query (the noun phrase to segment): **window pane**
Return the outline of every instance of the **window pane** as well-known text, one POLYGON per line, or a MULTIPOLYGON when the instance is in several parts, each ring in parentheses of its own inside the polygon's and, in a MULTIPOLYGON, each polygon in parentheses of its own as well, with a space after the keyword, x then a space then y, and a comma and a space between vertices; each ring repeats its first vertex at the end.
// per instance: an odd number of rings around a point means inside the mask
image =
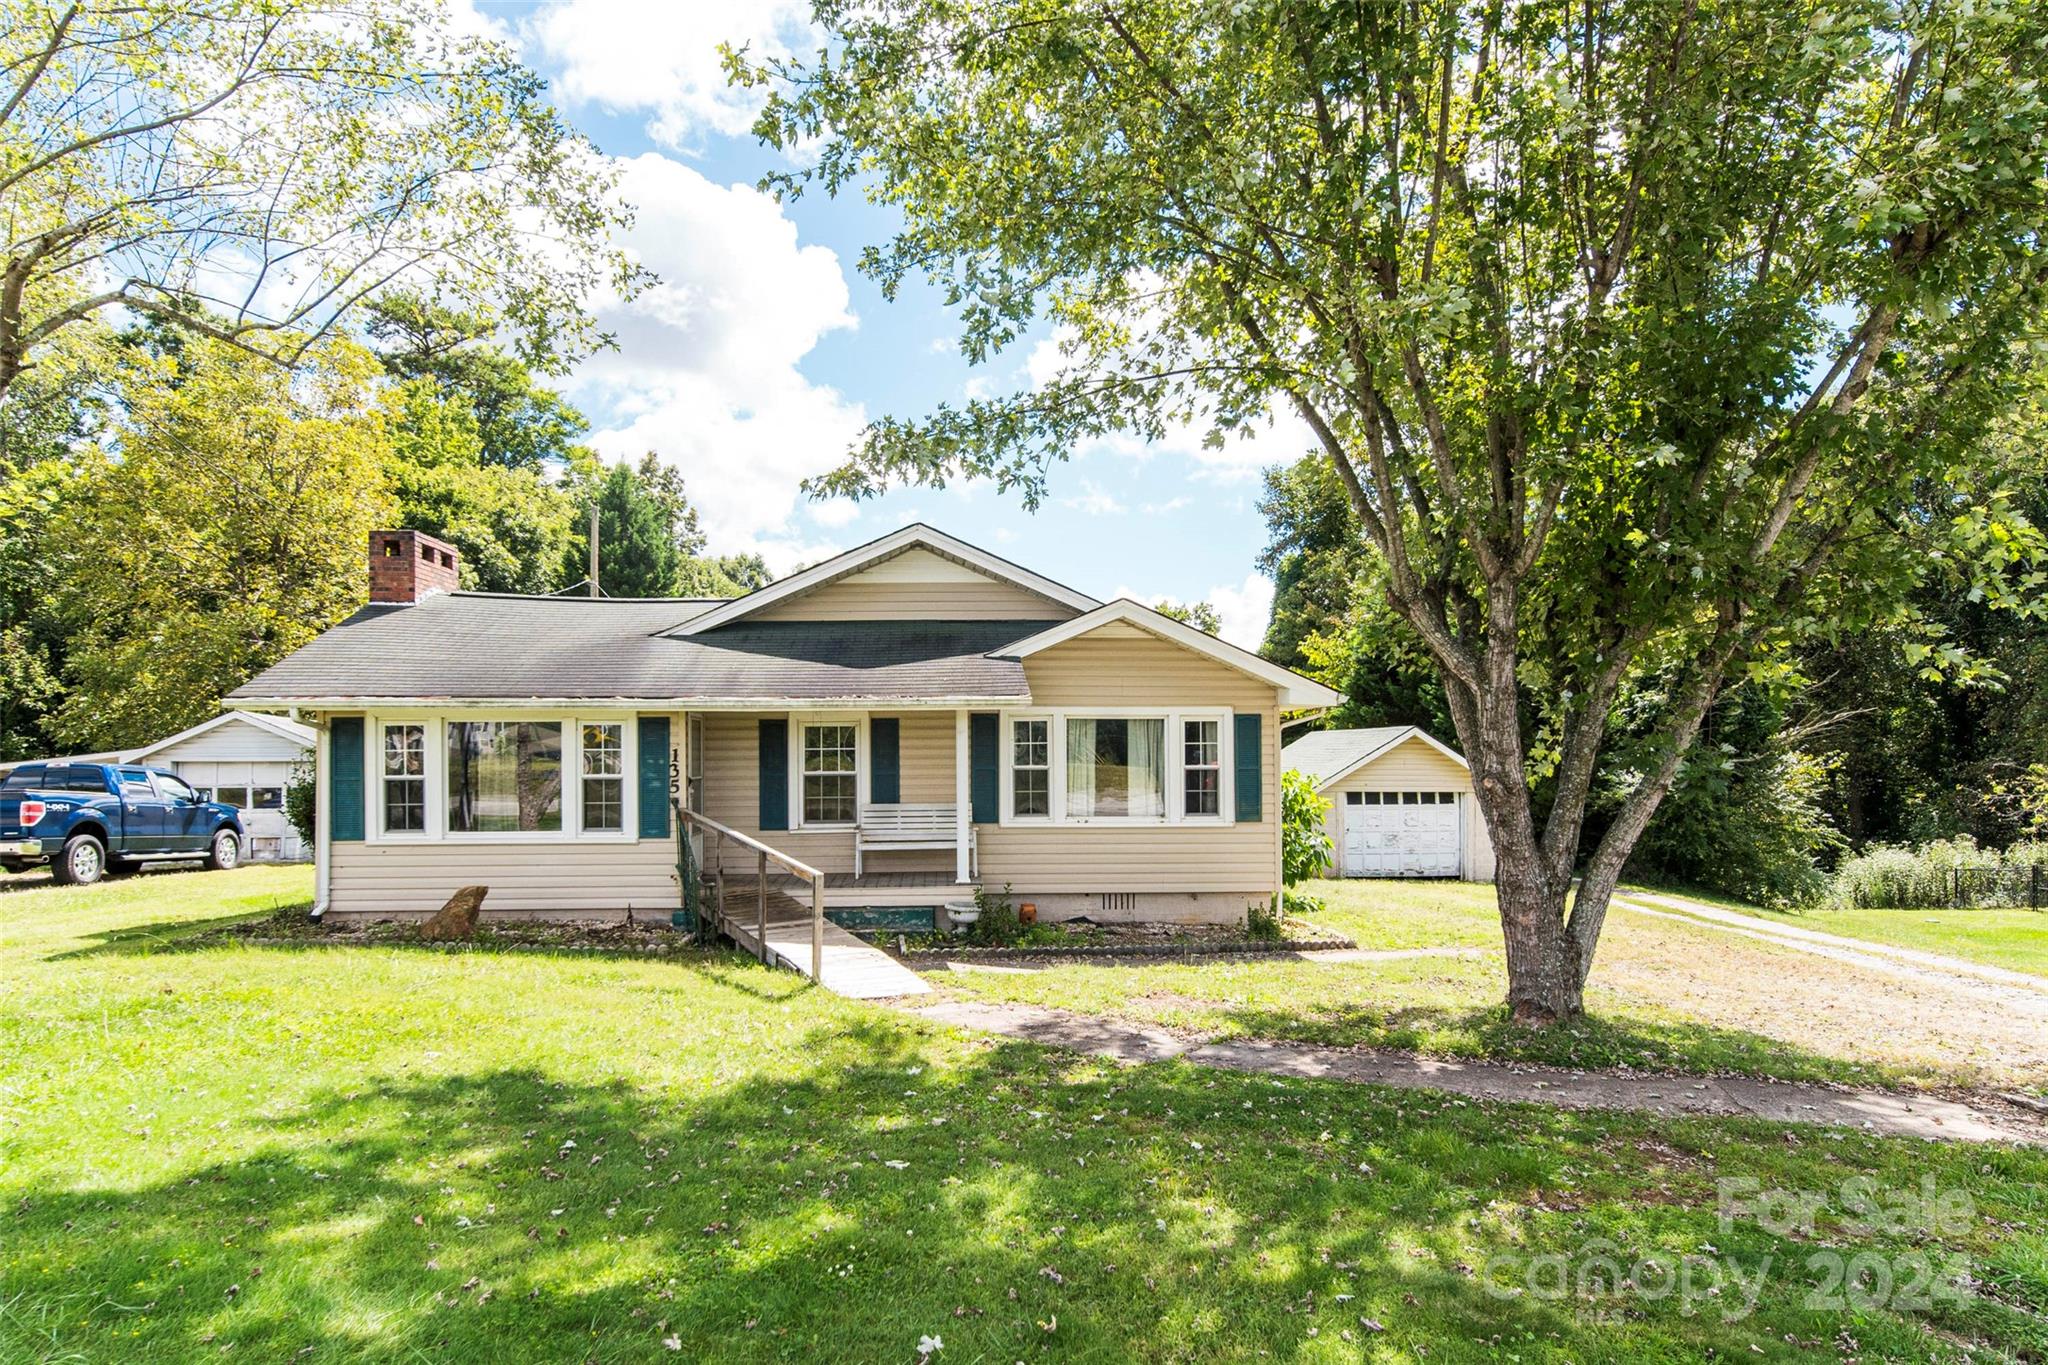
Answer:
POLYGON ((804 803, 803 818, 806 823, 852 823, 855 818, 855 775, 848 773, 807 774, 804 779, 804 803))
POLYGON ((384 727, 384 771, 386 775, 421 776, 424 772, 424 727, 419 725, 392 725, 384 727))
POLYGON ((264 810, 281 809, 283 802, 283 792, 281 788, 271 787, 254 788, 252 795, 254 809, 264 810))
POLYGON ((810 824, 852 823, 855 819, 856 759, 857 727, 849 724, 820 724, 803 726, 803 821, 810 824))
POLYGON ((1220 815, 1220 722, 1213 720, 1190 720, 1183 723, 1183 762, 1185 774, 1184 813, 1188 815, 1220 815))
POLYGON ((1012 814, 1023 817, 1045 817, 1050 815, 1050 770, 1049 722, 1042 719, 1013 721, 1012 746, 1012 814))
POLYGON ((386 832, 419 832, 425 830, 425 793, 424 780, 419 778, 386 779, 384 786, 384 828, 386 832))
POLYGON ((1067 741, 1068 816, 1080 818, 1111 817, 1160 818, 1164 816, 1164 723, 1161 719, 1069 719, 1067 741))
POLYGON ((548 832, 561 830, 561 726, 559 722, 451 722, 447 728, 449 830, 459 832, 548 832))
POLYGON ((616 832, 623 829, 622 779, 617 778, 585 778, 582 787, 582 820, 585 831, 602 832, 616 832))
POLYGON ((1050 812, 1049 771, 1043 768, 1033 769, 1018 769, 1013 776, 1013 813, 1018 816, 1047 816, 1050 812))
POLYGON ((582 726, 582 770, 585 776, 617 776, 623 774, 623 725, 616 723, 603 724, 590 724, 582 726))

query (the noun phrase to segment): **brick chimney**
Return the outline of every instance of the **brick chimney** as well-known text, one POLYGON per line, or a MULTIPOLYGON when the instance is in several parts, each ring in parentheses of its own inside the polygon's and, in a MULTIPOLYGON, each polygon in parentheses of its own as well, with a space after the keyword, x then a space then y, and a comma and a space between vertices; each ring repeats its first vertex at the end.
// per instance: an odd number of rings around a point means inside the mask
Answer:
POLYGON ((436 592, 454 592, 459 586, 459 555, 452 545, 423 532, 404 529, 371 531, 369 538, 369 564, 370 602, 375 603, 414 603, 436 592))

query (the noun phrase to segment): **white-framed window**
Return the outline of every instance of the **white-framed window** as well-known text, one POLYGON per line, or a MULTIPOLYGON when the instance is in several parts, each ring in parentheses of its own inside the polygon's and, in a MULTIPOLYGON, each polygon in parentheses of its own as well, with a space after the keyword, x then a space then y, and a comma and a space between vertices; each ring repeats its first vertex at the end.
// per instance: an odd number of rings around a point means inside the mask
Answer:
MULTIPOLYGON (((405 712, 368 716, 366 728, 375 746, 365 798, 369 838, 461 842, 540 842, 597 839, 630 841, 637 838, 636 732, 631 714, 612 713, 587 716, 503 711, 444 715, 405 712)), ((260 794, 243 788, 234 794, 254 798, 260 794)))
POLYGON ((451 833, 549 833, 563 830, 563 723, 559 720, 452 720, 445 723, 446 799, 446 829, 451 833))
POLYGON ((1071 717, 1066 721, 1065 812, 1069 820, 1119 819, 1157 821, 1166 817, 1166 723, 1162 717, 1071 717))
MULTIPOLYGON (((427 831, 426 761, 426 727, 418 722, 381 725, 381 830, 386 834, 421 834, 427 831)), ((247 808, 248 790, 235 789, 236 805, 247 808)))
POLYGON ((854 825, 858 815, 859 757, 859 725, 850 720, 807 721, 802 724, 799 760, 800 824, 804 826, 854 825))
POLYGON ((1010 721, 1012 747, 1010 815, 1019 819, 1043 819, 1051 816, 1051 761, 1052 745, 1049 720, 1039 717, 1014 719, 1010 721))
POLYGON ((1233 794, 1222 778, 1232 763, 1230 712, 1219 708, 1156 711, 1079 709, 1004 713, 1002 733, 1009 749, 1001 769, 1001 823, 1221 825, 1234 817, 1233 794))
POLYGON ((1195 718, 1182 720, 1183 813, 1187 816, 1214 817, 1221 814, 1221 721, 1211 718, 1195 718))
POLYGON ((580 727, 581 815, 580 828, 586 832, 620 833, 624 830, 625 788, 624 748, 624 725, 620 722, 585 722, 580 727))

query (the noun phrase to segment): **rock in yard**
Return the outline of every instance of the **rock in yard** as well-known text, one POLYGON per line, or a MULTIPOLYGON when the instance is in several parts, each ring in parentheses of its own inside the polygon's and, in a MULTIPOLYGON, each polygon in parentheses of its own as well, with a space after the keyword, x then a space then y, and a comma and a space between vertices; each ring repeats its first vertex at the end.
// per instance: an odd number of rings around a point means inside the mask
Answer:
POLYGON ((422 941, 441 942, 470 939, 474 936, 482 904, 488 893, 488 886, 475 885, 459 889, 433 917, 421 926, 419 935, 422 941))

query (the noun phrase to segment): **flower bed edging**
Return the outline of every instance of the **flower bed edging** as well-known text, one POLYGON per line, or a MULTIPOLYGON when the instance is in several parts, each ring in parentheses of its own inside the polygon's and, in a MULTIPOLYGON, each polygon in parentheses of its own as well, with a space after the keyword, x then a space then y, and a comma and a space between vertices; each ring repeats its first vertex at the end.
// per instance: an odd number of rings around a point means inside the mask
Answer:
POLYGON ((1085 959, 1117 958, 1252 957, 1357 948, 1356 942, 1346 937, 1332 936, 1319 938, 1281 941, 1245 940, 1169 943, 1081 944, 1066 946, 998 946, 962 944, 958 947, 917 948, 899 952, 884 948, 908 963, 926 965, 950 960, 1085 959))

